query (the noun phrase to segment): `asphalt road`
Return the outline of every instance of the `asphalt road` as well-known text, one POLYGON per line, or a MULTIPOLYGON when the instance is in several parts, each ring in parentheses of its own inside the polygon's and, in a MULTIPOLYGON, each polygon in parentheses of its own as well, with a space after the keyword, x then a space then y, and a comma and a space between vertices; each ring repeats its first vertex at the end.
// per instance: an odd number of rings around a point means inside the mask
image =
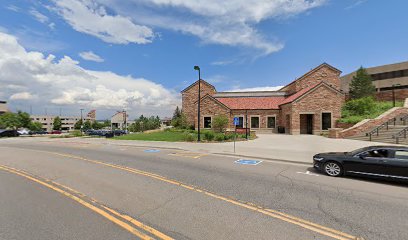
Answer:
POLYGON ((144 148, 94 143, 86 144, 71 140, 57 141, 50 139, 0 140, 0 239, 147 239, 151 237, 157 239, 368 239, 408 239, 408 197, 407 184, 355 178, 331 178, 315 172, 308 166, 264 161, 257 165, 242 165, 234 162, 239 158, 227 157, 164 149, 157 152, 144 148))

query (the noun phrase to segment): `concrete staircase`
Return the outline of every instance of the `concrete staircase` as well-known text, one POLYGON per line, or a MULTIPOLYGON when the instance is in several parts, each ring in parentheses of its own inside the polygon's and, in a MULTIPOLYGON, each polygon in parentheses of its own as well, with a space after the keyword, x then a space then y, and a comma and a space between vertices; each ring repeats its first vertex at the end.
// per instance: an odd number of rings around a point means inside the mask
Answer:
MULTIPOLYGON (((370 132, 371 134, 371 141, 375 142, 392 143, 396 144, 396 139, 393 137, 408 127, 408 115, 404 115, 395 118, 395 126, 392 118, 388 123, 388 129, 386 123, 381 125, 374 128, 370 131, 355 136, 347 137, 349 139, 368 141, 370 141, 370 132), (403 118, 406 121, 402 121, 403 118), (378 130, 378 135, 376 134, 378 130)), ((408 145, 408 133, 406 139, 403 135, 399 137, 399 144, 408 145)))

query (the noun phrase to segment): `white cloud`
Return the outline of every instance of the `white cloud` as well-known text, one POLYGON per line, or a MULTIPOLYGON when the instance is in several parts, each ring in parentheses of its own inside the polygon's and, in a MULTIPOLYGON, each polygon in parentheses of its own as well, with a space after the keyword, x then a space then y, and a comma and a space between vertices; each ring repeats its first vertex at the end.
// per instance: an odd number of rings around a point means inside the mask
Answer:
POLYGON ((356 0, 354 3, 346 7, 345 10, 349 10, 357 7, 367 2, 367 0, 356 0))
POLYGON ((117 15, 111 15, 107 13, 105 7, 92 0, 54 0, 55 7, 54 10, 60 14, 65 20, 69 24, 77 31, 95 36, 108 43, 119 44, 125 44, 132 43, 143 44, 150 43, 154 37, 153 31, 148 27, 140 25, 134 24, 130 18, 117 15))
POLYGON ((79 107, 116 110, 124 108, 136 110, 140 113, 167 115, 171 114, 174 106, 179 103, 176 93, 168 90, 161 85, 142 78, 134 78, 130 76, 121 76, 111 72, 91 71, 83 68, 74 60, 67 56, 59 59, 52 55, 46 56, 39 52, 28 51, 19 44, 14 36, 0 32, 0 85, 5 87, 0 88, 0 95, 12 100, 31 100, 26 103, 42 109, 46 106, 64 105, 64 109, 78 109, 79 107))
POLYGON ((226 92, 249 92, 266 91, 277 91, 282 88, 284 87, 282 86, 266 86, 264 87, 243 88, 237 88, 225 91, 226 92))
POLYGON ((87 51, 89 52, 83 52, 79 53, 79 56, 85 60, 97 62, 104 62, 104 59, 100 57, 100 56, 96 54, 91 51, 87 51))
POLYGON ((26 92, 18 92, 20 93, 16 93, 10 96, 10 100, 30 100, 36 98, 37 96, 30 94, 32 93, 26 92))
POLYGON ((18 12, 20 12, 20 8, 14 5, 9 5, 5 7, 7 9, 11 11, 18 12))
POLYGON ((267 35, 257 28, 258 24, 264 21, 291 17, 322 5, 327 1, 325 0, 213 0, 129 0, 125 1, 113 0, 94 0, 111 8, 123 15, 132 17, 135 22, 149 26, 163 28, 181 32, 199 37, 203 43, 212 44, 219 44, 231 46, 236 46, 259 50, 258 54, 269 54, 278 51, 285 45, 274 36, 267 35))
POLYGON ((47 23, 49 20, 49 18, 43 14, 34 9, 31 9, 29 12, 36 20, 42 23, 47 23))

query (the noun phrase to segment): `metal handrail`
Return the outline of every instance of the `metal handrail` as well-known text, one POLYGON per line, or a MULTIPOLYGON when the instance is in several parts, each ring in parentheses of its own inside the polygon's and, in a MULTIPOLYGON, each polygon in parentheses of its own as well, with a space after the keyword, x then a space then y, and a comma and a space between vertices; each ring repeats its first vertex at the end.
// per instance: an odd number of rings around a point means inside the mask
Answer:
POLYGON ((404 124, 405 126, 408 119, 408 115, 405 116, 400 118, 400 121, 403 122, 403 126, 404 124))
POLYGON ((396 144, 399 144, 399 140, 402 136, 403 137, 406 139, 407 137, 408 127, 405 127, 405 128, 396 134, 395 135, 394 134, 392 138, 396 139, 396 144))
POLYGON ((366 136, 370 137, 369 138, 369 141, 372 141, 372 135, 375 134, 377 135, 375 136, 379 136, 379 130, 380 130, 385 127, 386 127, 386 130, 389 130, 389 125, 392 121, 394 126, 396 125, 396 122, 397 118, 393 118, 391 119, 377 127, 371 131, 367 133, 366 132, 366 136))

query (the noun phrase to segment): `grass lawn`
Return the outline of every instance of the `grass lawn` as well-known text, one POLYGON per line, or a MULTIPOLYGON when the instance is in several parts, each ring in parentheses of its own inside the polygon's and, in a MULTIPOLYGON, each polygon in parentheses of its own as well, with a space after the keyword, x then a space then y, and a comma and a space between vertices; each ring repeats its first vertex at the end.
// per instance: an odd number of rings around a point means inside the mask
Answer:
MULTIPOLYGON (((350 112, 345 109, 342 110, 342 114, 343 116, 339 121, 339 122, 344 123, 348 123, 355 124, 365 119, 371 119, 375 118, 379 116, 390 109, 393 108, 393 103, 390 101, 385 101, 379 102, 381 101, 375 101, 372 109, 364 114, 354 114, 350 112)), ((403 102, 399 101, 396 102, 396 107, 401 107, 403 106, 403 102)))
POLYGON ((162 131, 160 132, 146 133, 130 134, 117 137, 113 138, 115 139, 122 140, 135 140, 154 141, 161 141, 176 142, 185 141, 185 134, 187 133, 180 131, 162 131))
MULTIPOLYGON (((157 132, 145 133, 138 133, 120 136, 113 138, 120 140, 131 140, 152 141, 156 141, 179 142, 193 142, 197 141, 198 136, 197 135, 197 131, 173 129, 171 130, 157 132)), ((214 133, 216 132, 206 130, 202 132, 201 138, 203 142, 218 142, 233 141, 233 135, 226 133, 214 133)), ((236 140, 239 141, 245 140, 245 135, 237 134, 236 140)), ((255 139, 256 137, 255 133, 251 133, 250 139, 255 139)))

